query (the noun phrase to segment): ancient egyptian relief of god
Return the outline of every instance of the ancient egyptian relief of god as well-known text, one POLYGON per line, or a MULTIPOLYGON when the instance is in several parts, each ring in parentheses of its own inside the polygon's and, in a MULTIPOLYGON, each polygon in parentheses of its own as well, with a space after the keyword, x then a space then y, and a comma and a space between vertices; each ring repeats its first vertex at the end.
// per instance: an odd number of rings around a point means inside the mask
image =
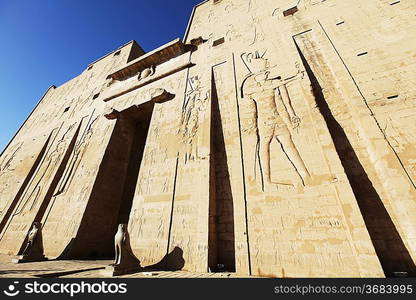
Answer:
POLYGON ((181 121, 178 133, 180 135, 185 148, 185 163, 199 159, 198 150, 198 134, 202 120, 204 119, 204 115, 207 108, 207 104, 211 93, 201 84, 201 78, 198 76, 193 76, 188 81, 188 89, 182 111, 181 121))
POLYGON ((264 58, 266 51, 262 53, 258 51, 252 53, 244 53, 241 57, 246 66, 250 72, 244 80, 241 89, 242 99, 246 101, 248 100, 253 102, 252 108, 255 116, 252 125, 255 129, 257 134, 256 159, 260 167, 263 192, 271 185, 280 183, 272 182, 270 161, 271 161, 270 145, 275 138, 281 146, 283 151, 300 178, 302 185, 308 185, 311 178, 310 174, 297 148, 292 139, 292 135, 289 126, 294 129, 298 128, 301 120, 296 114, 292 106, 291 99, 286 85, 296 80, 302 79, 304 75, 304 71, 299 71, 294 75, 286 79, 271 74, 271 70, 268 59, 264 58))

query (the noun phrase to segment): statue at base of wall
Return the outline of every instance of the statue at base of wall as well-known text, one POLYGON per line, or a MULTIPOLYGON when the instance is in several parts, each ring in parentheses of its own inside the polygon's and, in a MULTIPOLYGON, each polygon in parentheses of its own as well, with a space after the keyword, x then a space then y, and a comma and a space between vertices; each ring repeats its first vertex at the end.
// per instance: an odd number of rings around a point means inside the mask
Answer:
POLYGON ((35 221, 32 228, 28 234, 26 245, 24 249, 21 254, 11 261, 15 263, 34 262, 43 261, 48 259, 44 255, 43 243, 41 231, 41 223, 35 221))
POLYGON ((117 276, 121 275, 134 273, 138 272, 143 269, 140 265, 140 262, 133 253, 131 247, 129 234, 127 228, 127 224, 119 224, 117 232, 114 239, 115 249, 115 258, 114 263, 109 266, 105 269, 104 274, 108 276, 117 276))

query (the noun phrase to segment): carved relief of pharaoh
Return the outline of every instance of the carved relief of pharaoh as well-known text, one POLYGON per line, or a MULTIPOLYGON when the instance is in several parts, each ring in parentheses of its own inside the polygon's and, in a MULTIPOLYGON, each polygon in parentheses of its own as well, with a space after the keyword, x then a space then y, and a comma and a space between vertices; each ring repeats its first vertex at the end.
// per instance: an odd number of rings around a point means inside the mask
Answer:
POLYGON ((201 85, 200 77, 196 76, 189 79, 188 84, 188 90, 182 112, 181 122, 179 132, 185 145, 185 161, 194 160, 198 157, 197 148, 197 134, 205 109, 206 111, 207 101, 209 98, 209 91, 204 89, 201 85))
POLYGON ((241 57, 250 72, 244 80, 241 87, 242 99, 252 101, 251 107, 255 110, 253 123, 256 128, 258 139, 256 150, 256 162, 258 159, 262 175, 263 191, 272 183, 270 161, 271 160, 270 149, 271 143, 274 138, 279 142, 284 152, 298 174, 303 185, 307 185, 310 180, 310 174, 293 141, 289 127, 295 128, 299 126, 300 119, 296 114, 292 106, 291 99, 288 92, 287 84, 293 81, 303 77, 303 72, 299 72, 295 75, 286 79, 282 79, 281 76, 272 76, 270 71, 271 69, 268 60, 264 58, 265 52, 261 53, 257 51, 253 53, 243 54, 241 57))

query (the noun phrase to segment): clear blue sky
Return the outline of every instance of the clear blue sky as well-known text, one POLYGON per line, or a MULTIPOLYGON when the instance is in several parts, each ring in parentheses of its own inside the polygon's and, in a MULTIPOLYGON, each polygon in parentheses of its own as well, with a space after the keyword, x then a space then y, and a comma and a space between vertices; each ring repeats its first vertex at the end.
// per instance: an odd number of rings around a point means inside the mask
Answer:
POLYGON ((201 0, 116 0, 0 0, 0 103, 1 107, 0 128, 0 153, 50 85, 58 86, 81 73, 88 64, 129 41, 135 39, 147 52, 179 37, 183 37, 193 6, 203 1, 201 0))

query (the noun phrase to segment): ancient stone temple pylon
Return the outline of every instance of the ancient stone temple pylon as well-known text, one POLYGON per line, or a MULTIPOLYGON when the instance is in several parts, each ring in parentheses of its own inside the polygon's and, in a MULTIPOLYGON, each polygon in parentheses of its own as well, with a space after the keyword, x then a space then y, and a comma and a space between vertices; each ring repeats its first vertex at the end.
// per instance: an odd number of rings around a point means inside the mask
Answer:
POLYGON ((133 40, 88 65, 79 76, 60 86, 49 88, 36 107, 0 156, 0 253, 15 255, 23 252, 33 224, 42 224, 42 254, 50 258, 81 259, 114 258, 114 239, 121 224, 128 224, 130 238, 127 265, 199 272, 235 272, 239 274, 272 277, 373 277, 414 276, 416 256, 416 118, 415 62, 416 30, 414 23, 415 1, 309 0, 300 1, 278 0, 210 0, 195 6, 184 39, 177 39, 147 53, 133 40))

